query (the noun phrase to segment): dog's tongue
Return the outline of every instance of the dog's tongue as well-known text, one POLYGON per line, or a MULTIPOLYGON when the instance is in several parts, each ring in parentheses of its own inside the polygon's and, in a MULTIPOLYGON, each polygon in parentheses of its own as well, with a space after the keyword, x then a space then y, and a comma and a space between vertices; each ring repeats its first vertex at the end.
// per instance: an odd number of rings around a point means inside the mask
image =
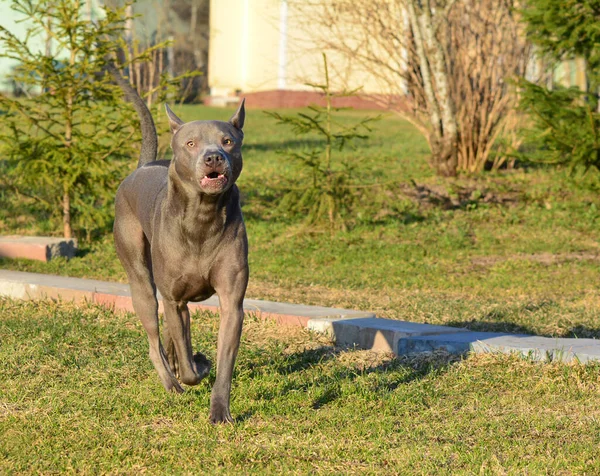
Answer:
POLYGON ((201 183, 202 187, 210 188, 214 187, 216 188, 223 187, 227 182, 227 178, 223 174, 219 174, 217 177, 213 178, 206 176, 201 180, 201 183))

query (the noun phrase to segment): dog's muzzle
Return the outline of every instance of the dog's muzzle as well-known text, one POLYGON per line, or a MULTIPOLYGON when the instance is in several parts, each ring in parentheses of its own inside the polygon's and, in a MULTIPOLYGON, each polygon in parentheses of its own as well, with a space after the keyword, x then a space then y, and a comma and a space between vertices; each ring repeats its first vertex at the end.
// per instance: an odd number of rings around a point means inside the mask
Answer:
POLYGON ((199 164, 200 165, 199 169, 200 183, 201 187, 208 192, 217 193, 225 189, 229 181, 230 169, 229 161, 222 153, 212 151, 204 154, 199 164))

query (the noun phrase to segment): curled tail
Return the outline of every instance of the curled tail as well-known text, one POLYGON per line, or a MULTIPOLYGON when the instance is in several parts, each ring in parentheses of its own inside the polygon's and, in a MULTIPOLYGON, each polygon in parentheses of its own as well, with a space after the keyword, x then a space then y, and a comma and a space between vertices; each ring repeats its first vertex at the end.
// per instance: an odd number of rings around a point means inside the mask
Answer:
POLYGON ((116 82, 124 92, 126 99, 132 103, 139 116, 140 120, 142 136, 142 143, 140 156, 137 167, 139 168, 148 163, 155 161, 157 157, 158 141, 155 125, 151 114, 145 103, 134 88, 123 77, 112 61, 109 61, 106 67, 116 82))

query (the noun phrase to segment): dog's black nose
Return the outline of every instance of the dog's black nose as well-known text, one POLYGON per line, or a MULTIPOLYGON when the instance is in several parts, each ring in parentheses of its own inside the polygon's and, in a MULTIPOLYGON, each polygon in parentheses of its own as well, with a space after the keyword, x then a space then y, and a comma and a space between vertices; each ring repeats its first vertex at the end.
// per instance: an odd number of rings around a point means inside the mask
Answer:
POLYGON ((204 157, 204 161, 205 165, 210 166, 215 166, 222 162, 224 158, 219 154, 215 153, 213 154, 209 154, 204 157))

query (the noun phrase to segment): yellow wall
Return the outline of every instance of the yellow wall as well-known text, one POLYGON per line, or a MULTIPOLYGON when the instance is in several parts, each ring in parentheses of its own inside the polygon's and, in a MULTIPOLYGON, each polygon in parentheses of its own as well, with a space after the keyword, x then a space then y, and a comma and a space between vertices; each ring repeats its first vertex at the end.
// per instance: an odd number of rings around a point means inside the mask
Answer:
MULTIPOLYGON (((324 79, 321 52, 310 38, 319 36, 319 31, 307 32, 306 24, 310 25, 311 14, 299 19, 297 10, 290 6, 283 22, 282 17, 286 3, 304 0, 210 0, 209 84, 212 96, 234 96, 236 91, 256 92, 280 89, 295 90, 312 90, 305 82, 322 83, 324 79), (281 43, 285 36, 285 46, 283 56, 281 50, 281 43)), ((332 90, 363 88, 361 92, 374 94, 387 92, 389 88, 374 76, 353 61, 333 52, 327 52, 332 90)), ((562 63, 555 72, 555 80, 566 85, 576 85, 586 90, 585 65, 579 59, 562 63)), ((349 30, 346 40, 353 37, 349 30)), ((357 0, 347 0, 350 5, 357 0)), ((306 11, 307 6, 300 9, 306 11)))
MULTIPOLYGON (((312 43, 299 19, 294 17, 292 9, 288 10, 287 21, 282 25, 282 0, 211 0, 210 9, 209 73, 208 78, 212 96, 233 96, 236 90, 252 92, 280 89, 297 90, 311 90, 306 82, 323 83, 322 53, 312 43), (286 29, 285 51, 283 57, 279 47, 282 39, 282 26, 286 29)), ((381 89, 374 78, 334 53, 328 53, 330 74, 334 89, 363 87, 363 92, 377 93, 381 89)))
POLYGON ((210 7, 209 77, 209 84, 213 91, 213 95, 231 95, 235 90, 258 91, 277 89, 279 45, 279 0, 212 0, 210 7))

